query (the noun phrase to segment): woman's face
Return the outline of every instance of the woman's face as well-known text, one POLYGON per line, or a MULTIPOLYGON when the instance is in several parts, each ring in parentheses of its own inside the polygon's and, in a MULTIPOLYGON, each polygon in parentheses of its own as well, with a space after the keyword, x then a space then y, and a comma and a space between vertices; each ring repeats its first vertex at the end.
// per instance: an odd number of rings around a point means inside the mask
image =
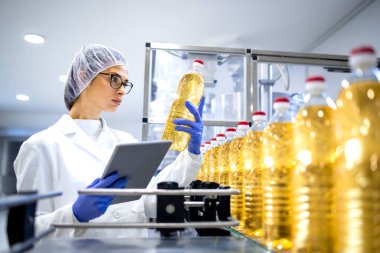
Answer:
MULTIPOLYGON (((93 80, 87 88, 87 99, 95 108, 101 112, 114 112, 119 107, 122 102, 123 98, 125 94, 125 89, 123 85, 117 89, 112 88, 110 84, 111 76, 103 74, 98 74, 93 80)), ((122 82, 128 81, 128 70, 126 66, 119 66, 121 65, 111 67, 101 72, 102 73, 113 74, 118 74, 121 78, 122 82)))

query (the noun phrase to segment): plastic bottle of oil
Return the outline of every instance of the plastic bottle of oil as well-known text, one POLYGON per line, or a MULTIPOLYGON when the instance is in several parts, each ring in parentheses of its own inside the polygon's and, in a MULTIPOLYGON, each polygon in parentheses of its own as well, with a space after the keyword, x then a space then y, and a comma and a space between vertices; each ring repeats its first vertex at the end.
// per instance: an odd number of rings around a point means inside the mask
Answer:
POLYGON ((200 171, 201 172, 200 179, 202 181, 207 181, 208 175, 209 154, 210 154, 209 150, 211 146, 211 142, 210 141, 206 141, 204 145, 204 157, 202 165, 200 171))
POLYGON ((229 157, 229 153, 230 145, 232 141, 236 134, 236 129, 234 128, 227 128, 226 133, 226 138, 224 142, 221 146, 219 150, 219 160, 218 165, 220 173, 220 180, 219 178, 220 185, 226 186, 230 186, 230 176, 229 157))
POLYGON ((336 134, 338 143, 337 154, 338 155, 334 178, 336 207, 336 237, 334 245, 335 252, 380 252, 380 123, 380 75, 376 67, 376 54, 374 48, 367 46, 352 49, 349 61, 353 72, 348 81, 341 82, 345 88, 341 90, 337 100, 336 121, 336 134))
POLYGON ((216 142, 216 137, 215 137, 210 140, 210 145, 207 152, 207 160, 205 164, 206 168, 208 168, 204 171, 206 172, 204 178, 205 180, 203 181, 212 181, 213 177, 213 166, 212 168, 213 160, 211 156, 213 150, 215 146, 217 141, 216 142))
POLYGON ((333 167, 335 160, 335 151, 336 143, 334 139, 334 115, 335 105, 333 101, 326 96, 326 86, 324 76, 312 76, 306 79, 306 94, 303 105, 300 109, 296 117, 296 128, 295 143, 296 165, 291 182, 292 182, 292 188, 293 222, 292 226, 293 240, 293 247, 292 252, 296 253, 311 252, 315 252, 328 253, 333 251, 332 210, 333 192, 333 167))
POLYGON ((257 111, 252 114, 253 123, 250 130, 243 139, 242 155, 242 159, 244 167, 244 197, 245 197, 243 213, 244 233, 250 236, 262 238, 262 214, 263 210, 262 206, 263 202, 262 179, 262 172, 263 168, 262 161, 263 156, 262 147, 264 131, 267 125, 265 112, 257 111))
POLYGON ((217 134, 216 138, 216 142, 215 146, 211 152, 210 156, 212 160, 212 164, 210 164, 210 171, 213 171, 211 180, 210 181, 218 183, 220 182, 220 177, 219 162, 220 156, 219 158, 219 153, 221 145, 224 143, 225 139, 225 134, 217 134))
POLYGON ((270 249, 283 250, 287 250, 292 247, 291 220, 291 177, 295 166, 294 137, 294 120, 289 110, 289 100, 286 98, 277 98, 274 102, 274 108, 275 112, 264 134, 264 147, 263 151, 264 155, 263 161, 264 165, 263 174, 263 191, 264 196, 263 211, 263 221, 264 243, 270 249))
POLYGON ((185 101, 190 101, 193 105, 198 106, 201 98, 203 94, 204 86, 204 81, 203 77, 200 72, 200 70, 203 66, 203 61, 199 60, 194 60, 193 67, 190 71, 183 75, 179 83, 177 90, 177 96, 175 100, 172 105, 165 127, 162 138, 164 140, 172 140, 173 142, 171 146, 171 149, 182 151, 187 147, 188 142, 190 138, 189 134, 179 131, 175 131, 173 120, 179 118, 187 119, 194 121, 194 117, 187 109, 185 105, 185 101))
MULTIPOLYGON (((242 220, 243 216, 244 199, 243 178, 244 168, 241 159, 241 155, 242 143, 243 137, 245 137, 249 129, 249 121, 239 121, 237 127, 237 132, 235 137, 232 141, 230 145, 229 154, 230 178, 230 184, 231 188, 240 190, 241 193, 238 195, 231 195, 231 215, 236 219, 240 221, 242 220)), ((242 230, 244 224, 240 223, 240 226, 235 229, 242 230)))
MULTIPOLYGON (((203 163, 202 163, 201 167, 196 177, 196 180, 200 180, 203 181, 204 168, 203 163)), ((205 143, 203 143, 202 145, 201 143, 200 151, 203 156, 204 157, 206 150, 205 143)))

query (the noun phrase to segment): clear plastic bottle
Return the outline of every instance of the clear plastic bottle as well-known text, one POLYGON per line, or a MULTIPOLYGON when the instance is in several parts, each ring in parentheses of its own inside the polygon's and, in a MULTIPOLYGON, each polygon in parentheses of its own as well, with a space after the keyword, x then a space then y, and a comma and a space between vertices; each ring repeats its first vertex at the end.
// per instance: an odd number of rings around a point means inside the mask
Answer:
POLYGON ((212 156, 211 155, 217 141, 215 137, 210 140, 210 146, 207 153, 207 163, 206 161, 205 165, 207 169, 207 170, 204 171, 206 172, 205 174, 204 181, 212 181, 213 170, 212 166, 213 162, 212 156))
MULTIPOLYGON (((203 176, 204 172, 203 174, 204 168, 203 163, 202 163, 201 167, 196 177, 196 180, 199 180, 203 181, 203 176)), ((203 156, 204 157, 206 150, 205 144, 201 144, 200 151, 203 156)))
POLYGON ((230 186, 230 176, 229 157, 229 153, 230 145, 232 141, 236 134, 236 129, 234 128, 227 128, 226 133, 226 137, 225 141, 222 145, 219 150, 219 160, 218 165, 220 173, 220 180, 219 178, 220 185, 226 186, 230 186))
POLYGON ((264 243, 270 249, 283 250, 287 250, 292 247, 291 220, 291 178, 295 165, 294 138, 294 119, 289 110, 289 98, 277 98, 274 102, 274 108, 275 112, 264 134, 264 155, 263 162, 264 166, 263 175, 263 188, 264 192, 263 215, 263 221, 264 243))
POLYGON ((326 96, 326 86, 324 77, 320 76, 312 76, 306 79, 306 89, 307 93, 303 104, 296 117, 295 153, 296 157, 296 165, 291 182, 292 182, 293 226, 293 247, 292 252, 296 253, 311 252, 315 252, 328 253, 333 251, 332 213, 333 189, 333 168, 335 160, 335 151, 336 143, 334 137, 334 113, 335 105, 331 99, 326 96))
POLYGON ((202 165, 200 170, 201 172, 200 180, 203 181, 207 181, 208 175, 209 154, 210 154, 209 150, 211 147, 211 143, 210 141, 206 141, 204 145, 205 145, 204 152, 204 157, 202 165))
MULTIPOLYGON (((230 184, 231 188, 238 189, 241 193, 238 195, 231 195, 231 215, 236 219, 240 221, 242 220, 243 216, 244 199, 243 178, 244 169, 243 165, 241 161, 241 154, 242 142, 243 138, 247 133, 249 129, 249 121, 239 121, 237 127, 237 132, 235 137, 232 141, 230 145, 229 154, 230 178, 230 184)), ((240 226, 236 229, 241 230, 244 224, 240 223, 240 226)))
POLYGON ((243 139, 242 152, 242 159, 244 167, 244 209, 242 222, 244 223, 244 233, 250 236, 262 238, 262 214, 263 210, 262 206, 263 202, 262 179, 262 172, 263 168, 262 161, 263 156, 262 147, 264 131, 267 125, 265 112, 257 111, 252 113, 252 117, 253 123, 251 128, 247 134, 243 139))
POLYGON ((225 139, 225 134, 217 134, 216 139, 216 143, 212 151, 211 152, 210 156, 212 160, 212 163, 210 163, 210 171, 212 171, 210 181, 214 182, 219 183, 220 179, 219 160, 219 152, 220 148, 223 143, 225 139))
POLYGON ((336 122, 336 135, 338 143, 337 152, 337 160, 334 180, 335 186, 336 216, 335 252, 356 252, 360 253, 375 252, 380 252, 380 134, 380 75, 376 67, 376 54, 374 48, 367 46, 352 49, 349 61, 352 69, 352 74, 349 79, 346 88, 342 89, 337 99, 336 122))
POLYGON ((204 91, 204 81, 203 77, 200 72, 200 70, 203 66, 203 61, 199 60, 194 60, 193 67, 190 71, 183 75, 179 83, 177 90, 177 96, 175 100, 172 105, 165 127, 162 138, 164 140, 172 140, 173 142, 170 148, 179 151, 183 151, 187 146, 190 136, 189 134, 180 131, 176 131, 174 128, 175 124, 173 122, 174 119, 181 118, 190 120, 194 121, 194 117, 187 109, 185 105, 185 101, 190 101, 193 105, 198 106, 204 91))

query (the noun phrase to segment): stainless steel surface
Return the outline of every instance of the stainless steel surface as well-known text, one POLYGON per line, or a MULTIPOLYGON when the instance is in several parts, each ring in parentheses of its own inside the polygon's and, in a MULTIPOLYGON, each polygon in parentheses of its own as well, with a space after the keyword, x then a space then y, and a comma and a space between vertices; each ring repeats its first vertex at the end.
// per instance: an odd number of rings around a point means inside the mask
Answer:
POLYGON ((296 64, 307 65, 313 65, 330 67, 349 68, 348 63, 345 61, 334 60, 324 59, 301 58, 285 58, 273 56, 258 56, 258 58, 257 58, 259 62, 278 63, 296 64))
POLYGON ((209 222, 201 222, 167 223, 117 223, 115 222, 103 223, 52 223, 51 226, 58 228, 218 228, 238 226, 240 222, 236 220, 231 221, 209 222))
POLYGON ((257 92, 257 85, 253 86, 252 83, 252 62, 251 57, 247 49, 246 51, 246 55, 245 64, 246 68, 245 75, 246 87, 245 92, 246 90, 245 99, 246 100, 245 107, 245 120, 251 121, 252 117, 252 106, 251 106, 255 100, 253 96, 253 92, 257 92))
POLYGON ((250 107, 251 109, 250 111, 251 113, 261 109, 260 108, 261 101, 259 89, 258 74, 258 65, 257 61, 251 61, 251 78, 250 82, 251 88, 252 103, 250 107))
POLYGON ((229 189, 211 190, 213 189, 207 190, 195 190, 197 189, 191 190, 187 189, 183 190, 174 190, 152 189, 113 189, 103 188, 105 189, 97 188, 98 189, 92 188, 94 189, 86 189, 78 190, 78 194, 97 195, 110 195, 119 196, 142 195, 168 195, 173 196, 171 195, 195 196, 212 195, 219 196, 236 195, 240 193, 240 191, 236 189, 229 189))
POLYGON ((245 49, 228 48, 220 47, 214 47, 194 46, 182 45, 166 43, 161 43, 154 42, 150 43, 150 48, 153 49, 177 50, 191 51, 198 52, 222 53, 239 54, 245 54, 245 49))
POLYGON ((203 252, 218 253, 222 252, 247 253, 260 253, 269 252, 256 243, 246 238, 232 237, 201 237, 191 238, 185 237, 181 238, 90 238, 86 239, 74 238, 56 238, 47 240, 28 252, 33 253, 49 253, 53 252, 68 253, 76 252, 79 253, 91 253, 95 252, 110 253, 118 253, 133 252, 140 253, 144 252, 155 253, 165 253, 176 252, 186 253, 203 252))
MULTIPOLYGON (((203 119, 203 125, 206 126, 219 126, 232 127, 236 127, 239 121, 221 120, 215 120, 203 119)), ((146 119, 148 124, 165 124, 165 122, 156 118, 150 117, 149 117, 146 119)))
POLYGON ((185 207, 202 207, 204 206, 204 202, 200 201, 185 201, 184 203, 185 207))
POLYGON ((217 126, 232 127, 236 127, 238 122, 240 121, 232 121, 226 120, 222 121, 218 120, 203 120, 204 125, 207 126, 217 126))
POLYGON ((17 195, 14 195, 4 196, 0 198, 0 209, 6 209, 10 207, 17 206, 24 204, 30 203, 36 201, 40 199, 48 198, 62 195, 62 193, 60 192, 53 192, 49 193, 39 194, 17 195))
POLYGON ((148 108, 150 89, 150 75, 151 55, 151 48, 147 46, 145 50, 145 61, 144 80, 144 91, 143 110, 143 117, 148 117, 148 108))
MULTIPOLYGON (((347 62, 348 58, 348 56, 343 55, 323 54, 304 53, 290 52, 276 51, 258 50, 252 49, 251 52, 253 58, 261 56, 264 57, 264 56, 280 58, 284 57, 285 58, 292 58, 296 59, 298 58, 302 59, 319 60, 317 59, 329 60, 347 62)), ((280 63, 282 62, 281 60, 280 63)))

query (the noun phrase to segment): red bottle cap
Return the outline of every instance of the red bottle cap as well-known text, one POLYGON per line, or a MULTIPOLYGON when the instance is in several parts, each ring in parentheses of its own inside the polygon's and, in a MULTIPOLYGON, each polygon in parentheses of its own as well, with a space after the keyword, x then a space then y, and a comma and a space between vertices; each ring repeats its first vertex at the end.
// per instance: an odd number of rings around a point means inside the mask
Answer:
POLYGON ((229 132, 236 132, 236 128, 227 128, 226 131, 229 132))
POLYGON ((256 111, 251 114, 254 116, 258 115, 265 116, 266 114, 266 113, 262 111, 256 111))
POLYGON ((237 123, 239 124, 237 125, 249 125, 249 121, 241 121, 237 123))
POLYGON ((274 101, 274 103, 289 103, 289 99, 285 97, 279 97, 281 98, 276 98, 274 101))
POLYGON ((194 62, 204 65, 204 62, 202 60, 198 59, 197 59, 195 60, 194 61, 194 62))
POLYGON ((371 54, 375 55, 375 49, 371 46, 368 45, 364 46, 360 46, 352 49, 351 51, 351 55, 364 54, 371 54))
POLYGON ((225 134, 217 134, 217 137, 225 137, 225 134))
POLYGON ((307 78, 305 82, 325 82, 325 78, 322 76, 311 76, 307 78))

